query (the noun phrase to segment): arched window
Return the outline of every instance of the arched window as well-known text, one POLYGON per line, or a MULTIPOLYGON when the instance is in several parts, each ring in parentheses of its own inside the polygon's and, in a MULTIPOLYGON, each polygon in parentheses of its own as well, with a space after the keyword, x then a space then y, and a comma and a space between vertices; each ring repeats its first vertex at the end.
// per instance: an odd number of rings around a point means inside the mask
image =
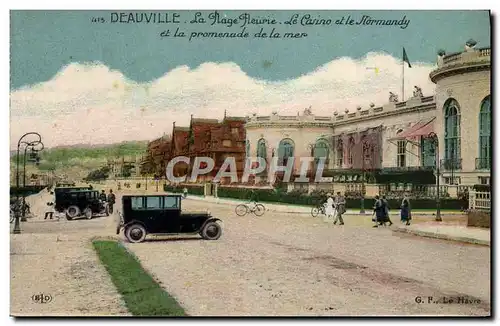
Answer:
POLYGON ((337 166, 337 167, 342 168, 343 164, 343 157, 344 153, 343 148, 343 141, 340 137, 337 142, 336 150, 337 166))
POLYGON ((267 149, 265 140, 261 138, 258 142, 257 147, 257 157, 263 158, 263 159, 267 160, 267 149))
POLYGON ((460 109, 457 101, 453 99, 448 99, 445 103, 444 108, 444 112, 445 134, 444 138, 445 142, 445 150, 446 168, 459 169, 460 167, 459 161, 461 157, 460 138, 460 109))
POLYGON ((280 141, 278 151, 278 164, 282 166, 287 165, 288 159, 288 158, 293 157, 294 151, 294 144, 292 140, 290 139, 284 139, 280 141))
POLYGON ((324 139, 318 139, 315 144, 313 152, 313 156, 315 162, 317 165, 320 159, 324 159, 325 163, 325 165, 328 165, 329 151, 329 147, 327 141, 324 139))
POLYGON ((480 113, 479 120, 479 158, 475 168, 482 169, 490 169, 491 153, 491 107, 490 96, 488 95, 481 103, 480 113))
POLYGON ((250 143, 248 139, 246 141, 246 157, 249 157, 250 155, 250 143))
POLYGON ((352 136, 349 140, 348 147, 348 165, 352 166, 353 165, 353 161, 355 141, 353 137, 352 136))

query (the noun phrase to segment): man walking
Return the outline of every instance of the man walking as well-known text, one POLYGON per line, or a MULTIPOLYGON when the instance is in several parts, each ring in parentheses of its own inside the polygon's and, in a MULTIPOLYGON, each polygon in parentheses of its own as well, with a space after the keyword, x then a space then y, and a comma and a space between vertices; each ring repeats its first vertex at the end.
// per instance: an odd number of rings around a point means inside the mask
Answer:
POLYGON ((390 218, 390 213, 389 215, 390 208, 388 204, 388 202, 385 195, 382 196, 382 201, 384 209, 384 219, 383 223, 389 222, 389 226, 391 226, 393 224, 390 218))
POLYGON ((105 191, 106 190, 102 190, 101 194, 99 196, 99 200, 103 201, 101 202, 105 202, 107 201, 107 197, 105 191))
POLYGON ((375 221, 374 219, 375 225, 372 227, 376 228, 383 223, 384 217, 384 210, 383 203, 379 196, 377 194, 375 197, 375 202, 374 209, 375 221))
POLYGON ((344 222, 342 216, 346 211, 345 204, 346 206, 346 201, 344 197, 344 196, 341 195, 341 192, 337 192, 337 195, 335 199, 336 213, 334 224, 336 224, 338 220, 340 223, 340 225, 344 225, 344 222))
POLYGON ((113 189, 110 189, 109 194, 107 200, 110 214, 114 213, 113 212, 113 206, 115 202, 115 195, 112 190, 113 189))

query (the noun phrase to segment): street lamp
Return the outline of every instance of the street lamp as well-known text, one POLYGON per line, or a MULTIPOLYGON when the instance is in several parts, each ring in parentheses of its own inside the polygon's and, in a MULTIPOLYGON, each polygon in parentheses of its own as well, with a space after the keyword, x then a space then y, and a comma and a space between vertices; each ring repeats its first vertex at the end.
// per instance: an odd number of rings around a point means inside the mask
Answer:
MULTIPOLYGON (((32 149, 31 150, 30 157, 30 161, 33 162, 38 165, 39 163, 39 157, 37 153, 39 151, 43 150, 44 148, 44 144, 40 141, 36 141, 32 142, 22 142, 26 144, 24 151, 23 164, 23 187, 26 187, 26 160, 27 162, 26 156, 28 148, 32 149), (43 146, 39 150, 35 150, 35 147, 39 145, 43 146)), ((27 221, 26 216, 26 204, 25 197, 23 194, 23 200, 22 213, 21 222, 25 222, 27 221)))
MULTIPOLYGON (((21 143, 26 145, 24 152, 24 161, 23 163, 25 172, 26 154, 27 148, 29 147, 33 148, 41 143, 43 147, 41 140, 41 134, 34 132, 28 132, 21 136, 18 142, 17 146, 16 169, 16 191, 19 192, 19 156, 21 143), (24 138, 31 135, 37 136, 36 140, 30 142, 26 141, 23 141, 24 138)), ((21 234, 20 223, 20 217, 18 212, 16 212, 14 229, 13 232, 15 234, 21 234)), ((22 221, 26 221, 25 212, 25 197, 23 194, 22 215, 22 221)), ((20 200, 19 199, 19 193, 16 194, 16 201, 20 200)), ((23 181, 25 182, 25 175, 23 181)))
POLYGON ((441 215, 440 204, 440 171, 439 150, 439 142, 438 137, 435 132, 431 132, 428 136, 432 141, 435 146, 436 158, 436 186, 437 190, 436 201, 436 216, 435 220, 438 221, 442 221, 441 215))
POLYGON ((366 152, 370 149, 370 145, 366 140, 365 142, 366 137, 364 136, 363 135, 362 144, 362 184, 361 195, 360 206, 361 206, 360 210, 360 214, 365 214, 364 199, 365 201, 366 185, 365 186, 366 179, 365 164, 366 152))

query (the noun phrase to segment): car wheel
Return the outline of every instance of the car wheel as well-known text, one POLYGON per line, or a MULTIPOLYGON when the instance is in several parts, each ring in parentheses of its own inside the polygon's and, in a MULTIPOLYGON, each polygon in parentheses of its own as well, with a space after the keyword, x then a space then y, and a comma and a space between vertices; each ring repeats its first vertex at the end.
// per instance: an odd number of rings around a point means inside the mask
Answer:
POLYGON ((254 213, 257 216, 261 216, 265 213, 265 209, 264 205, 260 204, 258 204, 255 206, 254 213))
POLYGON ((139 224, 134 224, 132 225, 127 227, 125 231, 125 235, 128 241, 132 243, 138 243, 144 241, 144 240, 146 236, 146 230, 143 225, 139 224))
POLYGON ((92 212, 91 208, 87 208, 84 210, 84 214, 87 219, 92 219, 92 212))
POLYGON ((212 221, 213 222, 208 222, 204 227, 201 233, 202 237, 207 240, 215 240, 219 239, 222 234, 222 229, 220 225, 216 222, 212 221))
POLYGON ((311 211, 312 218, 313 217, 317 217, 319 214, 320 213, 319 208, 315 207, 313 207, 311 211))
POLYGON ((70 206, 66 211, 66 216, 72 219, 80 215, 80 209, 76 206, 70 206))
POLYGON ((235 207, 235 212, 238 216, 242 216, 246 215, 248 211, 248 207, 244 204, 240 204, 235 207))

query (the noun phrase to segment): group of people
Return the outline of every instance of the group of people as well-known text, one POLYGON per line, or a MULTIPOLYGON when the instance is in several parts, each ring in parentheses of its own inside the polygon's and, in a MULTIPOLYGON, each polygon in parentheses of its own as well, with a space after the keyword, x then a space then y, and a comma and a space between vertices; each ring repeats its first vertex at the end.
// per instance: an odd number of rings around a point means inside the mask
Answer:
MULTIPOLYGON (((376 224, 372 227, 378 227, 389 223, 389 226, 393 224, 390 218, 389 214, 390 208, 387 200, 385 194, 381 198, 377 195, 375 198, 374 213, 374 217, 372 220, 376 224)), ((405 225, 410 225, 411 216, 411 212, 410 203, 408 197, 405 195, 402 201, 400 209, 401 209, 401 222, 407 224, 405 225)))
POLYGON ((340 225, 344 225, 344 222, 342 216, 346 211, 346 202, 345 197, 342 196, 340 192, 337 192, 337 195, 334 199, 331 193, 327 193, 327 199, 324 205, 325 209, 325 213, 328 219, 334 219, 333 224, 336 225, 338 221, 340 225))
POLYGON ((111 213, 113 213, 113 206, 115 203, 116 198, 114 193, 113 193, 112 189, 110 189, 109 194, 106 196, 105 190, 102 190, 101 194, 99 195, 99 199, 104 203, 106 203, 107 202, 110 214, 111 213))
MULTIPOLYGON (((344 226, 344 222, 342 216, 346 211, 346 202, 345 197, 341 195, 341 192, 337 192, 337 196, 333 197, 331 193, 328 193, 324 202, 325 215, 326 215, 328 219, 333 219, 334 226, 337 222, 344 226)), ((375 198, 374 212, 372 221, 376 224, 372 227, 378 227, 389 223, 389 226, 393 224, 390 218, 390 213, 389 215, 390 208, 385 194, 381 197, 377 195, 375 198)), ((407 195, 405 195, 401 203, 401 222, 410 225, 411 218, 411 212, 410 203, 407 195)))

